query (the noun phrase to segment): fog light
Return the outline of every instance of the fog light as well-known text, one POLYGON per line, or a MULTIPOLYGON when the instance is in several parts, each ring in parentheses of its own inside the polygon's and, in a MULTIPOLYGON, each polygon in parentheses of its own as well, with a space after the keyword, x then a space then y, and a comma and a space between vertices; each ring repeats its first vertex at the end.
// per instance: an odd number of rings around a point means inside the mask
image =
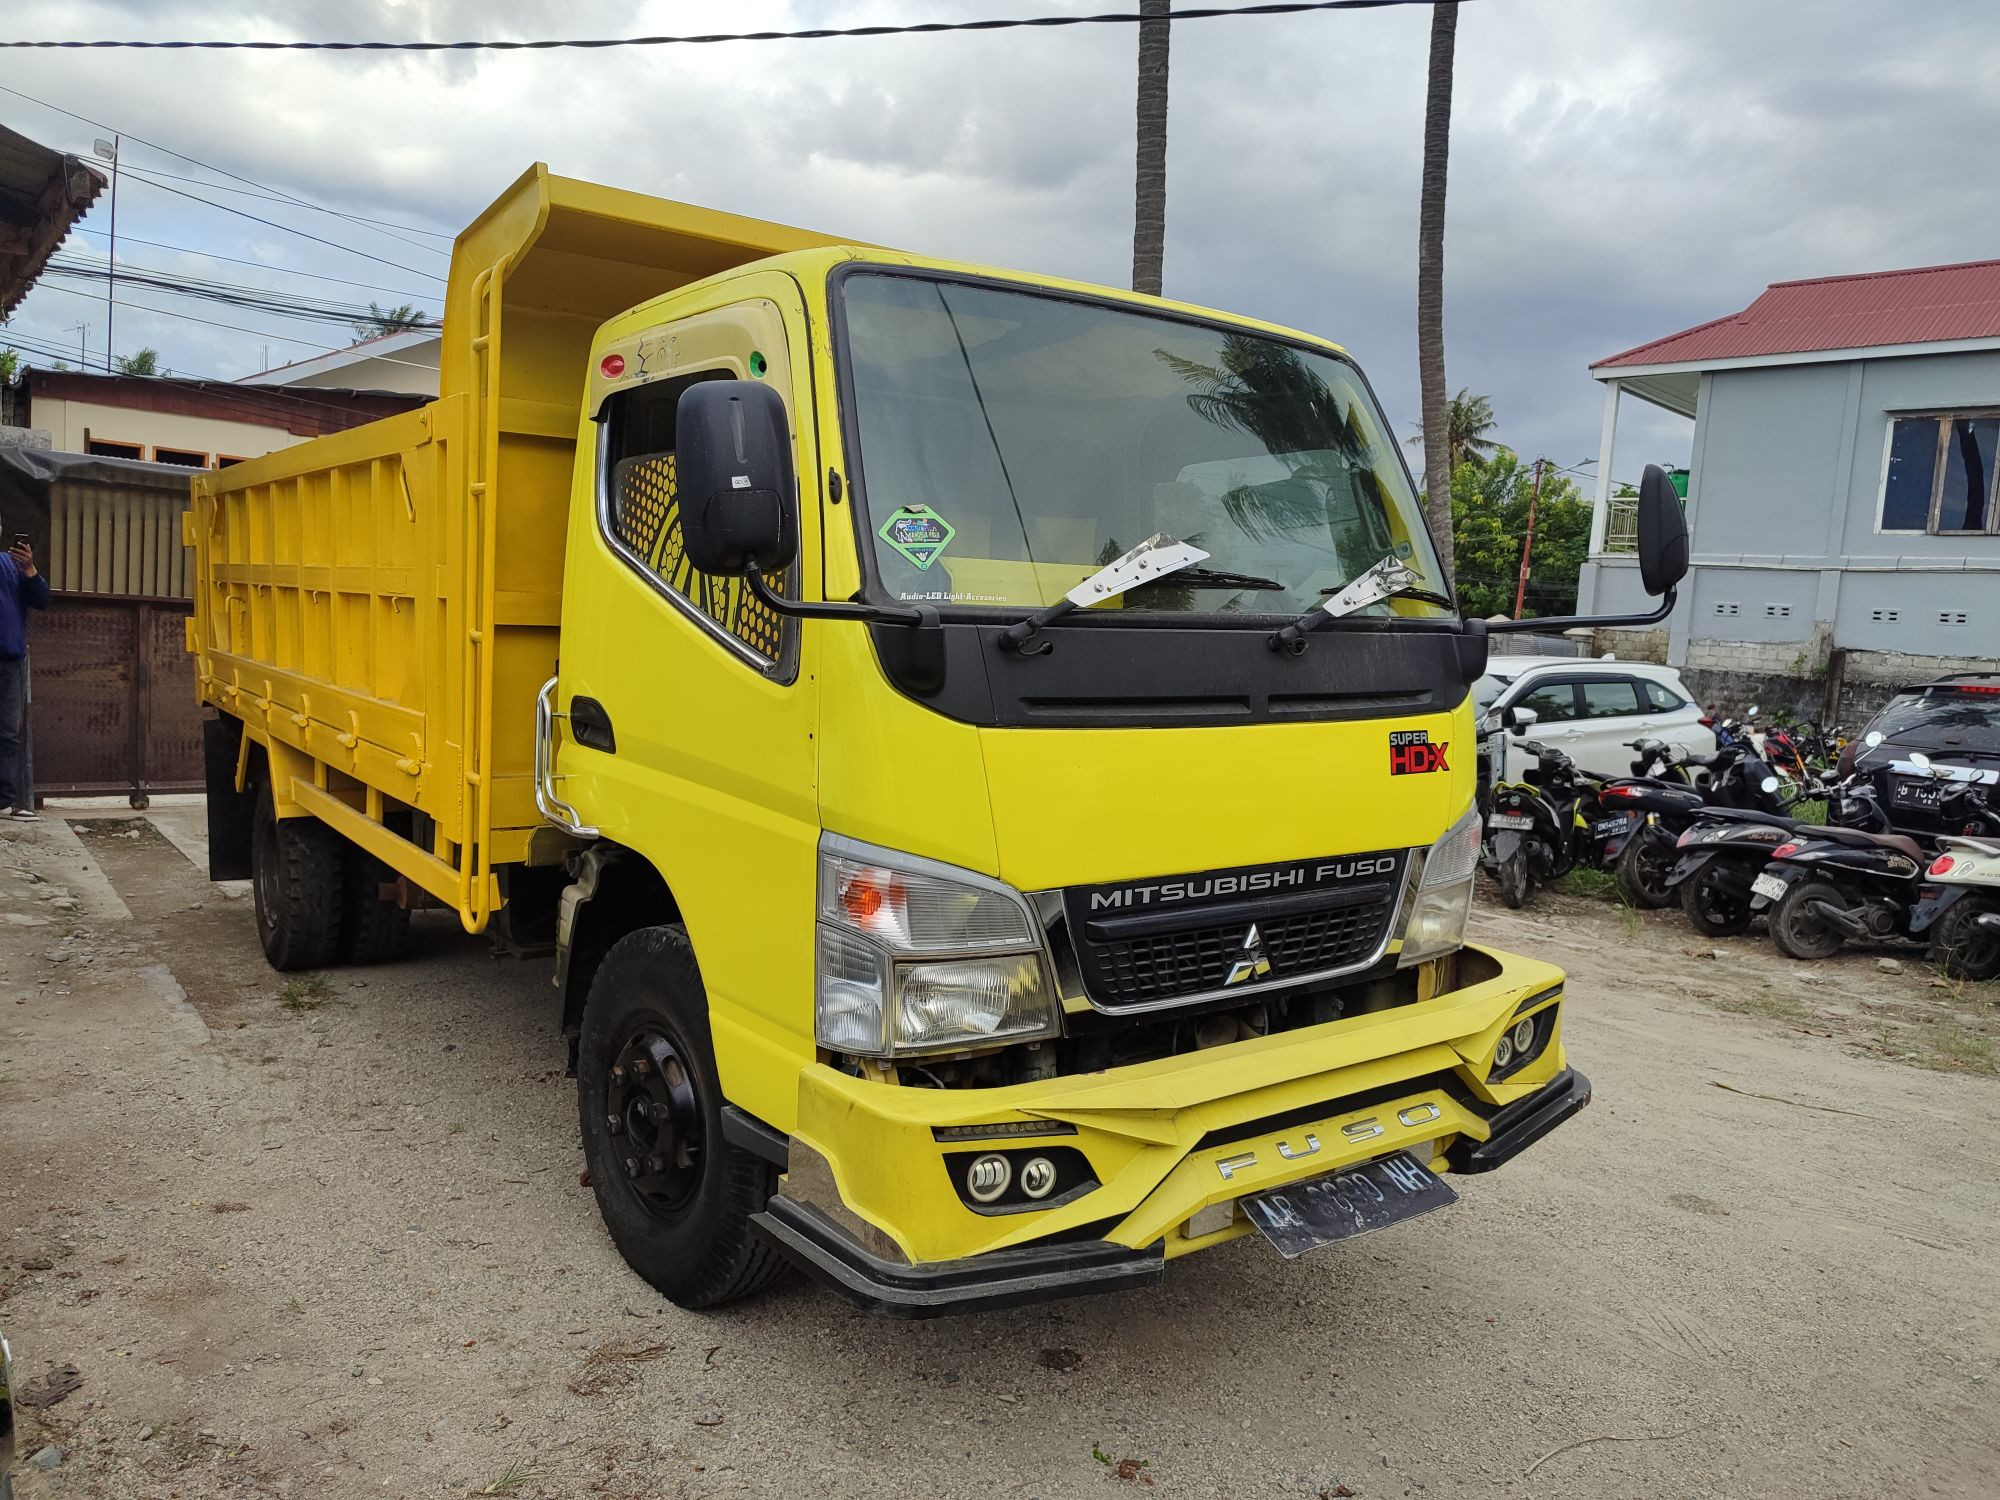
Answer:
POLYGON ((1534 1041, 1536 1024, 1534 1018, 1527 1018, 1518 1022, 1512 1029, 1511 1038, 1516 1052, 1525 1053, 1530 1050, 1534 1041))
POLYGON ((994 1202, 1005 1193, 1012 1177, 1012 1166, 1005 1156, 995 1153, 987 1153, 976 1158, 967 1170, 966 1183, 967 1194, 976 1202, 986 1204, 994 1202))
POLYGON ((1056 1185, 1058 1176, 1055 1164, 1046 1157, 1037 1156, 1026 1162, 1020 1170, 1020 1189, 1028 1198, 1037 1200, 1047 1197, 1056 1185))
POLYGON ((1503 1034, 1496 1046, 1494 1057, 1494 1069, 1498 1071, 1507 1068, 1513 1060, 1515 1049, 1510 1036, 1503 1034))

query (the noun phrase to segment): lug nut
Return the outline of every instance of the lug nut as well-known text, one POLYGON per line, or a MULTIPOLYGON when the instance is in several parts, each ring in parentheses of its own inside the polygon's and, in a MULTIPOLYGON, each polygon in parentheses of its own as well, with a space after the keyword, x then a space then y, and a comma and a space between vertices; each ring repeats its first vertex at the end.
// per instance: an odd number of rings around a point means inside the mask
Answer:
POLYGON ((643 1077, 647 1075, 651 1069, 650 1061, 643 1056, 634 1060, 633 1065, 633 1070, 638 1076, 643 1077))
POLYGON ((610 1073, 610 1078, 613 1084, 622 1086, 626 1081, 626 1070, 621 1066, 614 1066, 610 1073))
POLYGON ((649 1173, 658 1174, 664 1171, 666 1164, 662 1157, 656 1154, 649 1156, 646 1160, 646 1169, 649 1173))
POLYGON ((624 1161, 624 1167, 628 1176, 636 1178, 640 1173, 641 1167, 637 1158, 628 1156, 624 1161))
POLYGON ((634 1113, 643 1119, 649 1117, 651 1113, 650 1101, 642 1097, 633 1102, 634 1113))
POLYGON ((606 1125, 607 1133, 614 1136, 621 1134, 623 1130, 623 1122, 620 1116, 616 1114, 609 1114, 606 1118, 606 1125))

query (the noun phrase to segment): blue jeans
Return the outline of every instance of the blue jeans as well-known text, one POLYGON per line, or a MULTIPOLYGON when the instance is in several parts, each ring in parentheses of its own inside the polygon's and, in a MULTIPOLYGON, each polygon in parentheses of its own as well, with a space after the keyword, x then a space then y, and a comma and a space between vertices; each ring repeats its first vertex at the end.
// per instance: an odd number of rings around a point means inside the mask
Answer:
MULTIPOLYGON (((22 791, 20 783, 22 765, 26 675, 26 659, 0 657, 0 812, 16 806, 22 791)), ((32 796, 32 789, 26 789, 27 795, 32 796)))

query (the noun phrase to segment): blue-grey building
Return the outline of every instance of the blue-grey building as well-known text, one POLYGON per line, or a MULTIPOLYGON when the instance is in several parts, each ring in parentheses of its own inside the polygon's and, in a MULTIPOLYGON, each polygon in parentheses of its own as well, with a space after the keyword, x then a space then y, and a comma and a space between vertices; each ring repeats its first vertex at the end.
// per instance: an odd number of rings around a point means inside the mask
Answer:
POLYGON ((1599 647, 1677 665, 1705 701, 1739 707, 1751 699, 1856 723, 1896 686, 1953 670, 2000 672, 2000 302, 2000 261, 1772 284, 1745 310, 1612 356, 1590 367, 1607 392, 1591 553, 1579 579, 1582 611, 1632 610, 1640 605, 1631 506, 1609 493, 1621 402, 1632 396, 1695 420, 1687 500, 1693 566, 1668 625, 1650 632, 1610 631, 1599 647))

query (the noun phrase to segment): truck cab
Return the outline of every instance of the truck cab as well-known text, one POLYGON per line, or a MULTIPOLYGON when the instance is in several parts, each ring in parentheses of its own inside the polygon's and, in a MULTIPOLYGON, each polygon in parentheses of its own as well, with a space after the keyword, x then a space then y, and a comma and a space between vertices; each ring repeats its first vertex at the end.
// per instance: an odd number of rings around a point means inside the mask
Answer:
MULTIPOLYGON (((524 317, 541 408, 512 407, 498 333, 447 343, 446 378, 496 402, 501 429, 487 455, 467 448, 468 525, 446 555, 476 576, 482 546, 499 560, 491 622, 533 627, 480 640, 496 701, 461 718, 492 740, 436 814, 346 785, 265 721, 237 743, 227 797, 268 797, 272 828, 319 815, 363 853, 519 933, 547 908, 589 1175, 611 1235, 634 1270, 685 1306, 741 1297, 791 1261, 863 1305, 914 1317, 1152 1282, 1170 1260, 1294 1218, 1330 1239, 1387 1220, 1352 1192, 1320 1204, 1314 1189, 1374 1162, 1424 1206, 1451 1198, 1443 1174, 1494 1169, 1586 1105, 1591 1089, 1563 1049, 1561 971, 1464 940, 1478 850, 1471 686, 1487 662, 1484 629, 1459 620, 1394 435, 1356 364, 1313 335, 1126 292, 785 233, 799 240, 680 283, 563 339, 524 317), (433 863, 493 881, 447 880, 360 821, 425 846, 433 863)), ((524 235, 529 209, 504 199, 460 246, 524 235)), ((453 306, 490 319, 515 260, 453 306)), ((540 249, 587 243, 590 226, 553 225, 543 198, 540 249)))

